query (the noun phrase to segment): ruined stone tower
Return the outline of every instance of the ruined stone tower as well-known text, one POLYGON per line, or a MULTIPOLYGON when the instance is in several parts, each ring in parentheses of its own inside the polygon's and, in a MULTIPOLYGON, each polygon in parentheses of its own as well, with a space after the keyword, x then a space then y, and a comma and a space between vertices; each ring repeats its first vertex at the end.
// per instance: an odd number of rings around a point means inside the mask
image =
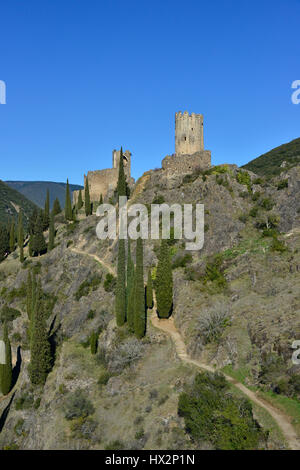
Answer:
POLYGON ((178 112, 175 115, 175 151, 176 155, 190 155, 204 150, 203 127, 203 115, 199 114, 191 113, 191 116, 186 110, 184 113, 178 112))
POLYGON ((186 110, 184 113, 180 112, 175 113, 175 154, 166 156, 162 161, 162 168, 165 170, 168 177, 191 173, 198 169, 204 170, 211 166, 211 152, 204 149, 203 126, 203 115, 193 113, 189 114, 186 110))
MULTIPOLYGON (((129 178, 131 177, 131 155, 130 151, 126 150, 123 154, 123 163, 125 175, 129 178)), ((112 155, 112 166, 119 171, 120 157, 120 150, 113 150, 112 155)))

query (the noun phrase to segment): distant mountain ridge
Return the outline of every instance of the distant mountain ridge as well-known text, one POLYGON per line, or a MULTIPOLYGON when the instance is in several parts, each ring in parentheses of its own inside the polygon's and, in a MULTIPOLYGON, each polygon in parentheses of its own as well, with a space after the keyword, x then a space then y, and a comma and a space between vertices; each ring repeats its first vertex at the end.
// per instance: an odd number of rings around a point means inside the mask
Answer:
MULTIPOLYGON (((50 207, 52 208, 54 201, 57 197, 62 208, 63 208, 65 204, 65 197, 66 183, 59 182, 39 181, 6 181, 5 183, 12 188, 18 191, 35 204, 40 207, 44 207, 45 200, 47 191, 49 188, 50 198, 50 207)), ((70 184, 70 188, 71 194, 74 190, 78 190, 84 187, 79 185, 70 184)))
POLYGON ((300 164, 300 137, 290 142, 277 147, 262 155, 249 162, 242 167, 253 172, 261 176, 270 177, 278 175, 283 171, 287 170, 299 164, 300 164))
POLYGON ((0 223, 6 223, 14 217, 16 219, 18 215, 19 210, 22 209, 24 225, 27 226, 27 221, 30 216, 36 207, 36 205, 22 194, 9 186, 7 184, 0 180, 0 223))

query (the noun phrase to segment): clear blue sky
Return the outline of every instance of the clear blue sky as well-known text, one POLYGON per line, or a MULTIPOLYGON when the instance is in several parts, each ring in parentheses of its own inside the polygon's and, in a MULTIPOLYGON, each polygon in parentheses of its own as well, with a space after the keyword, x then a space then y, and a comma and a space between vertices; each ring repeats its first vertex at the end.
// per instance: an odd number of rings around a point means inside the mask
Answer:
POLYGON ((300 78, 300 0, 249 1, 153 0, 149 1, 57 0, 9 0, 0 4, 0 78, 7 84, 7 105, 0 105, 0 179, 65 181, 68 176, 72 183, 82 183, 84 171, 111 167, 111 153, 113 148, 131 149, 133 156, 132 169, 134 178, 151 168, 160 167, 161 159, 174 151, 174 113, 179 110, 204 114, 205 147, 211 150, 214 164, 227 162, 241 165, 272 148, 300 136, 300 106, 291 103, 291 83, 300 78))

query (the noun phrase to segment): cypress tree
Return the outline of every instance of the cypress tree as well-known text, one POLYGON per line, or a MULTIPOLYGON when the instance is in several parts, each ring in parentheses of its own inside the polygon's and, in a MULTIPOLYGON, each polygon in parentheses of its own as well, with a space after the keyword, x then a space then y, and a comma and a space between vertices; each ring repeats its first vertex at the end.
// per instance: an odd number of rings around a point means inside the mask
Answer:
POLYGON ((116 321, 118 326, 122 326, 126 321, 126 279, 125 270, 126 266, 125 257, 125 239, 119 239, 118 244, 118 260, 117 273, 116 296, 116 302, 115 306, 116 316, 116 321))
POLYGON ((15 223, 13 219, 12 221, 10 231, 10 240, 9 245, 10 243, 10 252, 12 253, 15 249, 15 223))
POLYGON ((7 324, 5 321, 3 331, 3 339, 5 346, 5 362, 7 363, 0 365, 1 371, 0 377, 1 381, 1 392, 5 395, 6 395, 10 392, 12 384, 12 369, 11 350, 10 339, 9 341, 7 324))
POLYGON ((140 238, 138 238, 136 248, 136 264, 135 281, 134 312, 134 333, 138 338, 142 338, 145 334, 146 330, 146 320, 145 297, 145 293, 143 273, 143 240, 140 238))
POLYGON ((99 205, 102 205, 103 203, 103 198, 102 193, 100 196, 99 205))
POLYGON ((168 318, 171 312, 173 300, 173 287, 172 270, 169 249, 168 245, 167 240, 163 239, 161 242, 160 253, 159 252, 157 271, 155 285, 156 294, 157 302, 157 309, 159 317, 164 318, 168 318))
POLYGON ((88 179, 86 176, 85 185, 85 212, 86 216, 88 216, 92 214, 92 210, 90 198, 89 187, 88 179))
POLYGON ((83 207, 82 192, 80 188, 79 192, 77 204, 77 209, 79 210, 83 207))
POLYGON ((151 309, 153 306, 153 292, 152 281, 151 270, 150 268, 148 272, 147 287, 146 294, 147 308, 151 309))
POLYGON ((128 239, 128 243, 127 264, 127 275, 126 298, 126 302, 127 306, 126 308, 127 316, 127 320, 129 328, 133 333, 134 329, 134 281, 135 273, 134 264, 131 256, 131 252, 130 239, 128 239))
POLYGON ((50 217, 50 199, 49 190, 47 190, 46 198, 45 203, 43 217, 43 229, 44 231, 48 229, 49 225, 50 217))
POLYGON ((65 219, 68 221, 72 220, 72 209, 70 191, 69 185, 69 181, 67 178, 66 190, 65 209, 65 219))
POLYGON ((126 181, 124 169, 123 159, 123 155, 122 146, 120 152, 119 172, 118 178, 117 189, 118 197, 122 196, 126 196, 126 181))
POLYGON ((0 263, 4 259, 9 250, 9 234, 7 229, 5 225, 1 224, 0 225, 0 263))
POLYGON ((49 234, 48 248, 48 252, 52 250, 54 247, 55 232, 54 217, 53 211, 52 210, 50 217, 49 234))
POLYGON ((26 307, 27 311, 28 319, 31 320, 32 315, 32 311, 33 291, 33 284, 32 279, 31 272, 29 269, 27 277, 26 290, 26 307))
POLYGON ((23 226, 22 213, 20 209, 19 213, 18 222, 18 242, 20 253, 20 262, 23 263, 24 259, 24 247, 23 249, 24 242, 24 233, 23 226))
POLYGON ((33 255, 33 234, 30 234, 29 236, 28 251, 29 256, 32 257, 33 255))
POLYGON ((43 385, 51 368, 51 353, 46 324, 42 296, 41 285, 39 281, 38 286, 35 307, 32 319, 31 336, 31 360, 29 370, 30 379, 33 385, 43 385))
POLYGON ((60 203, 57 197, 54 201, 53 206, 53 207, 52 211, 54 216, 60 213, 61 212, 61 208, 60 203))
POLYGON ((91 353, 94 355, 95 353, 96 355, 98 343, 98 336, 96 332, 94 331, 93 330, 90 340, 91 353))
POLYGON ((43 233, 43 215, 42 211, 41 211, 38 216, 36 222, 34 230, 34 234, 32 246, 32 249, 35 255, 39 255, 45 253, 47 249, 47 247, 45 239, 43 233))

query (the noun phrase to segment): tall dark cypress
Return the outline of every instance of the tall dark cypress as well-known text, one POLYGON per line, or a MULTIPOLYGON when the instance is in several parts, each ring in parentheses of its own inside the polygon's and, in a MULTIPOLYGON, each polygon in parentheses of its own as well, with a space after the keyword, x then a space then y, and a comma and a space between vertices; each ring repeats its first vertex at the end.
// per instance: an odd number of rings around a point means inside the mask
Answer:
POLYGON ((123 158, 123 153, 122 146, 120 152, 119 172, 118 178, 117 189, 118 197, 122 196, 126 196, 126 181, 124 169, 123 158))
POLYGON ((85 185, 85 212, 86 216, 88 216, 92 214, 92 208, 90 199, 89 186, 88 179, 86 176, 85 185))
POLYGON ((118 244, 118 260, 117 273, 116 296, 115 305, 116 317, 116 321, 118 326, 122 326, 126 321, 126 276, 125 271, 126 267, 125 256, 125 239, 119 239, 118 244))
POLYGON ((24 232, 23 225, 22 212, 20 209, 19 213, 18 222, 18 242, 20 257, 20 262, 23 263, 24 259, 24 232))
POLYGON ((146 331, 146 318, 145 297, 145 293, 143 271, 143 240, 140 238, 138 238, 136 248, 136 265, 135 280, 135 284, 134 317, 134 332, 137 337, 141 338, 145 335, 146 331))
POLYGON ((44 212, 40 211, 39 215, 38 215, 34 229, 34 234, 32 246, 32 249, 35 255, 40 255, 46 252, 47 250, 47 246, 43 233, 43 213, 44 212))
POLYGON ((157 305, 157 309, 159 317, 164 318, 168 318, 170 314, 172 309, 173 297, 173 287, 172 270, 169 249, 168 245, 167 240, 163 239, 161 242, 160 253, 159 252, 157 271, 156 275, 155 286, 157 305))
POLYGON ((127 265, 127 275, 126 298, 126 306, 127 320, 129 328, 133 333, 134 330, 134 282, 135 270, 134 265, 131 254, 131 248, 130 239, 128 239, 127 265))
POLYGON ((9 234, 5 225, 0 223, 0 263, 4 259, 9 250, 9 234))
POLYGON ((65 209, 65 218, 67 221, 71 221, 72 219, 72 209, 70 191, 69 185, 69 181, 67 178, 66 190, 65 209))
POLYGON ((31 335, 31 359, 29 369, 29 374, 32 384, 37 385, 43 385, 51 368, 51 352, 46 323, 45 319, 44 306, 42 299, 42 292, 40 283, 39 281, 38 285, 36 302, 32 320, 31 335))
POLYGON ((50 217, 49 234, 48 248, 48 252, 52 250, 54 247, 55 231, 54 218, 54 214, 52 210, 50 217))
POLYGON ((27 280, 26 287, 26 308, 29 321, 30 319, 31 321, 32 311, 32 292, 33 286, 31 272, 32 271, 28 270, 27 280))
POLYGON ((7 323, 5 321, 3 329, 3 341, 5 345, 5 364, 0 364, 0 379, 1 391, 5 396, 10 392, 12 384, 12 366, 11 351, 11 347, 9 338, 8 333, 7 323))
POLYGON ((50 216, 50 199, 49 190, 47 190, 46 198, 45 203, 43 217, 43 230, 47 230, 49 226, 50 216))
POLYGON ((61 212, 61 208, 60 203, 58 198, 57 197, 54 201, 53 206, 52 213, 53 211, 54 216, 60 213, 61 212))
POLYGON ((12 221, 10 231, 10 252, 12 253, 15 249, 15 223, 13 219, 12 221))
POLYGON ((99 203, 99 205, 102 205, 103 203, 103 196, 101 192, 99 203))
POLYGON ((153 291, 152 282, 151 269, 149 269, 148 272, 147 284, 146 293, 147 308, 151 309, 153 306, 153 291))
POLYGON ((77 203, 77 209, 80 210, 83 206, 82 193, 81 188, 79 191, 77 203))

